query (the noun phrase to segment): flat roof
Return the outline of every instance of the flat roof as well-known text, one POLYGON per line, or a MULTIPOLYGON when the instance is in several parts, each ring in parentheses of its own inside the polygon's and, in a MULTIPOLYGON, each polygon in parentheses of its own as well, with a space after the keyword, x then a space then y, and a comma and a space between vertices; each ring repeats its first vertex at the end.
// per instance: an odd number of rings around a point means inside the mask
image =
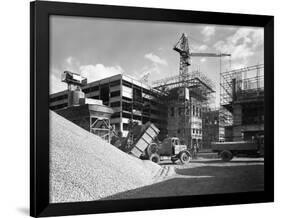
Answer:
MULTIPOLYGON (((120 79, 124 80, 130 83, 138 86, 148 90, 152 90, 153 92, 161 94, 162 93, 158 90, 152 87, 147 84, 141 82, 127 75, 122 74, 118 74, 116 75, 112 75, 114 76, 107 77, 103 79, 91 82, 86 85, 81 89, 83 89, 91 87, 96 86, 103 84, 106 84, 117 80, 120 79)), ((64 90, 56 93, 50 94, 51 97, 55 97, 60 96, 64 94, 67 94, 68 90, 64 90)))
POLYGON ((151 89, 152 87, 133 78, 127 75, 122 74, 118 74, 116 75, 112 75, 114 76, 107 77, 103 79, 91 82, 86 85, 85 88, 90 87, 94 85, 104 84, 120 79, 124 80, 138 86, 143 87, 141 88, 151 89))

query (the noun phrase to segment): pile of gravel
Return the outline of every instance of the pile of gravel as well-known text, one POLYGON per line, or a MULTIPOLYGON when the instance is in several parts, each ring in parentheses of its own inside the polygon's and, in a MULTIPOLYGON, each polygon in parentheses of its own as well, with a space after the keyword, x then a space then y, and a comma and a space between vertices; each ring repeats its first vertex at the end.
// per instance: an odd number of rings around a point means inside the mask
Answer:
POLYGON ((93 134, 88 132, 57 114, 54 112, 50 111, 50 199, 51 203, 66 202, 87 201, 98 200, 118 193, 148 185, 158 181, 161 176, 167 174, 163 168, 156 164, 150 161, 145 161, 138 159, 123 152, 93 134))

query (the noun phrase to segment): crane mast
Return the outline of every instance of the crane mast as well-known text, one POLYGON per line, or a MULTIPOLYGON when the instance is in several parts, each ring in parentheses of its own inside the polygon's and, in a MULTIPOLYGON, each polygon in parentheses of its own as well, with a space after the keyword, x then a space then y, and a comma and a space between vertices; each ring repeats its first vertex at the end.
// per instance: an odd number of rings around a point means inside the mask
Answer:
MULTIPOLYGON (((180 54, 179 75, 179 79, 181 83, 183 83, 186 88, 187 88, 189 79, 191 76, 188 71, 188 68, 191 64, 191 57, 219 57, 220 59, 220 72, 221 70, 221 57, 227 56, 231 56, 230 54, 218 53, 192 53, 190 50, 188 39, 187 35, 183 33, 179 40, 172 49, 174 50, 180 54)), ((183 133, 183 137, 185 138, 191 130, 191 120, 184 116, 183 120, 184 124, 183 133), (186 128, 188 125, 188 129, 186 128)), ((188 110, 188 108, 191 108, 191 101, 187 101, 185 98, 184 101, 180 104, 183 104, 184 108, 184 114, 191 114, 191 110, 188 110)))
POLYGON ((173 49, 179 53, 180 55, 180 59, 179 72, 180 78, 185 79, 188 77, 188 66, 192 65, 191 64, 190 59, 190 50, 187 36, 183 33, 181 37, 174 47, 173 49))
POLYGON ((220 59, 220 72, 221 70, 221 57, 229 56, 230 58, 231 54, 221 53, 201 53, 195 52, 197 53, 190 52, 189 44, 187 35, 183 33, 181 37, 177 43, 175 45, 173 49, 176 51, 180 54, 180 59, 179 72, 180 78, 184 80, 188 78, 188 68, 191 64, 191 57, 219 57, 220 59))

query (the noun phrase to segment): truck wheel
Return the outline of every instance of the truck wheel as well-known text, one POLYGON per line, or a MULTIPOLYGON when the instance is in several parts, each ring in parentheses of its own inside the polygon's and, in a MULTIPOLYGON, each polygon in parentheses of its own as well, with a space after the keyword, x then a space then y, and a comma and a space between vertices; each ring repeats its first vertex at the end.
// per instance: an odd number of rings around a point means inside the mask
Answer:
POLYGON ((158 149, 158 145, 155 143, 153 143, 149 145, 146 150, 147 156, 149 157, 153 154, 157 153, 158 149))
POLYGON ((182 151, 179 155, 179 160, 180 160, 182 164, 186 164, 189 163, 190 159, 191 161, 191 157, 188 152, 183 151, 183 153, 182 151))
POLYGON ((150 159, 153 163, 154 162, 158 164, 160 161, 160 156, 156 153, 152 154, 149 158, 149 161, 150 159))
POLYGON ((171 157, 171 160, 174 165, 175 163, 178 159, 179 158, 171 157))
POLYGON ((229 151, 227 150, 225 150, 221 152, 220 155, 222 159, 222 160, 226 162, 231 160, 233 158, 233 154, 229 151))

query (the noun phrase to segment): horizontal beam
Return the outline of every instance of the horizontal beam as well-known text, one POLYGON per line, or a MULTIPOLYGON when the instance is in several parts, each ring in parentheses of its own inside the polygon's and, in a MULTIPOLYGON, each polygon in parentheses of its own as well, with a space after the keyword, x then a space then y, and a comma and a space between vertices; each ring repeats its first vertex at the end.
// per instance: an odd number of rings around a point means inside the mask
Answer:
POLYGON ((231 56, 231 54, 221 53, 191 53, 190 56, 197 57, 218 57, 231 56))

